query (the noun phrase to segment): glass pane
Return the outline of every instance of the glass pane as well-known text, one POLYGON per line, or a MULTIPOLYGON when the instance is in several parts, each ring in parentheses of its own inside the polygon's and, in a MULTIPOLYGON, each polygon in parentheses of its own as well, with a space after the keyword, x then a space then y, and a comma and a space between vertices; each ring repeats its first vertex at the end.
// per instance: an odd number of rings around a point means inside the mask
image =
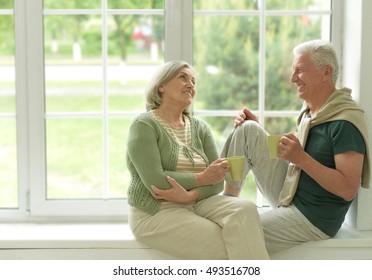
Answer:
POLYGON ((65 0, 61 1, 51 0, 44 0, 44 8, 47 9, 99 9, 101 6, 101 0, 65 0))
MULTIPOLYGON (((135 15, 120 9, 163 8, 164 1, 126 1, 108 1, 109 8, 113 9, 106 18, 107 26, 103 26, 102 16, 85 14, 73 15, 64 12, 60 15, 56 15, 45 13, 44 17, 46 102, 47 166, 47 199, 70 199, 121 198, 125 197, 130 178, 125 165, 125 146, 126 135, 131 119, 122 116, 131 111, 144 111, 144 88, 157 67, 164 62, 164 15, 143 15, 137 10, 135 15)), ((62 2, 58 3, 50 2, 45 8, 72 9, 101 9, 100 4, 96 6, 93 1, 62 2)))
POLYGON ((307 16, 277 16, 267 17, 266 46, 266 72, 265 105, 265 110, 300 110, 302 103, 298 98, 297 99, 295 85, 290 82, 290 77, 292 69, 293 54, 292 49, 299 43, 317 38, 330 39, 329 35, 330 29, 330 16, 307 16))
POLYGON ((198 92, 196 98, 195 109, 239 109, 244 105, 249 105, 252 110, 258 109, 258 84, 259 80, 258 76, 259 64, 259 18, 254 16, 194 16, 194 52, 193 63, 197 71, 197 88, 198 92))
POLYGON ((102 76, 101 51, 101 21, 99 17, 95 16, 44 16, 45 36, 45 64, 46 96, 46 112, 60 112, 62 111, 77 112, 101 110, 102 76))
MULTIPOLYGON (((0 14, 0 102, 0 195, 0 208, 18 208, 18 202, 17 153, 16 124, 16 105, 15 82, 14 30, 14 17, 10 14, 0 14)), ((11 9, 14 1, 0 1, 0 9, 11 9)))
POLYGON ((194 9, 216 10, 221 9, 228 9, 249 10, 255 10, 259 7, 257 7, 259 1, 255 0, 228 0, 230 1, 222 0, 193 0, 194 2, 194 9))
POLYGON ((275 10, 327 10, 331 8, 331 0, 285 0, 287 1, 279 0, 266 0, 266 9, 275 10))
POLYGON ((111 118, 109 124, 109 191, 109 198, 127 197, 127 190, 129 186, 131 177, 129 172, 126 166, 126 151, 127 145, 126 140, 128 136, 129 127, 132 122, 132 118, 129 117, 125 118, 111 118))
POLYGON ((13 9, 13 0, 1 0, 0 3, 0 9, 13 9))
POLYGON ((108 8, 113 9, 163 9, 164 7, 164 0, 108 0, 108 8))
POLYGON ((296 124, 297 116, 294 116, 290 117, 269 117, 265 118, 265 129, 269 134, 274 135, 281 135, 285 133, 294 133, 296 130, 296 124))
POLYGON ((110 64, 107 70, 109 82, 109 109, 114 111, 131 110, 144 110, 144 88, 156 69, 164 60, 164 51, 163 47, 164 37, 164 16, 114 15, 109 18, 112 23, 112 27, 108 36, 108 52, 110 64))
POLYGON ((50 119, 46 121, 47 147, 47 198, 52 199, 75 198, 100 198, 102 195, 103 173, 103 166, 102 168, 103 156, 102 121, 95 119, 50 119))
POLYGON ((0 117, 0 183, 0 208, 14 208, 18 207, 18 201, 17 178, 17 166, 16 127, 16 123, 15 118, 9 119, 4 119, 0 117))
POLYGON ((15 112, 16 101, 15 94, 15 73, 14 42, 14 25, 13 16, 7 15, 0 15, 0 79, 0 114, 3 113, 15 112))

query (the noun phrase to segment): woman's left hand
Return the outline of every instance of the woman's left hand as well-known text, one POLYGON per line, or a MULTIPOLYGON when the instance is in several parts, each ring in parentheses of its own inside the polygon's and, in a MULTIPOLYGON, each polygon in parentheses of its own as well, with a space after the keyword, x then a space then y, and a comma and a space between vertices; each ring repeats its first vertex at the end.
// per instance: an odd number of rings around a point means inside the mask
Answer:
POLYGON ((171 188, 166 190, 160 189, 155 186, 156 185, 151 185, 153 192, 152 194, 154 198, 159 199, 165 200, 169 202, 179 203, 183 204, 188 203, 195 201, 197 201, 199 197, 199 193, 195 190, 186 191, 180 184, 178 184, 176 180, 168 176, 167 175, 167 179, 171 186, 171 188))

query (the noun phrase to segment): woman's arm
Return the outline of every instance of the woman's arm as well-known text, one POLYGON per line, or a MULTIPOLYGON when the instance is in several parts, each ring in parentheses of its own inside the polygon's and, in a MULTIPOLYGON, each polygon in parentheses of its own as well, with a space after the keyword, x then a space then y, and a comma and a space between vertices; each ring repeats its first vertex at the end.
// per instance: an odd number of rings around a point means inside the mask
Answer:
MULTIPOLYGON (((196 175, 192 173, 188 173, 173 171, 165 171, 161 163, 161 157, 154 128, 152 126, 140 121, 135 121, 130 128, 128 139, 128 157, 130 162, 128 164, 132 164, 145 186, 150 191, 152 192, 151 185, 155 185, 161 189, 169 189, 171 186, 165 176, 169 176, 173 178, 187 190, 195 189, 201 182, 197 182, 196 175)), ((215 174, 210 170, 213 168, 209 168, 208 172, 204 172, 205 176, 209 175, 215 182, 212 185, 208 180, 204 180, 204 184, 210 183, 209 184, 206 188, 200 196, 203 197, 210 191, 209 187, 214 187, 213 185, 217 182, 222 180, 222 178, 217 180, 216 177, 210 175, 211 174, 215 174)), ((215 154, 215 158, 217 158, 217 151, 215 154)), ((223 169, 224 164, 222 164, 221 169, 223 169)))

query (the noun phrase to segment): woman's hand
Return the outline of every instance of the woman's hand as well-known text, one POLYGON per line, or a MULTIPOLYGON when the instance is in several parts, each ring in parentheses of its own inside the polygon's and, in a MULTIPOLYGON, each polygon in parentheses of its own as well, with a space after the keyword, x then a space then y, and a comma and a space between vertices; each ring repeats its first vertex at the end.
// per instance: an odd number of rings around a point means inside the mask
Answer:
POLYGON ((252 120, 258 122, 257 116, 252 113, 249 109, 245 107, 242 111, 241 110, 237 116, 236 116, 234 124, 235 127, 239 126, 244 122, 247 120, 252 120))
POLYGON ((209 165, 203 172, 197 173, 195 174, 196 178, 196 185, 199 186, 209 185, 213 185, 219 182, 224 179, 225 174, 228 169, 228 161, 226 158, 222 158, 216 160, 209 165))
POLYGON ((199 193, 195 190, 186 191, 180 184, 178 184, 176 180, 168 176, 167 175, 167 179, 171 186, 171 188, 166 190, 164 190, 160 189, 153 185, 151 185, 151 187, 153 191, 153 197, 160 200, 160 199, 165 200, 169 202, 179 203, 184 204, 196 201, 199 199, 199 193))

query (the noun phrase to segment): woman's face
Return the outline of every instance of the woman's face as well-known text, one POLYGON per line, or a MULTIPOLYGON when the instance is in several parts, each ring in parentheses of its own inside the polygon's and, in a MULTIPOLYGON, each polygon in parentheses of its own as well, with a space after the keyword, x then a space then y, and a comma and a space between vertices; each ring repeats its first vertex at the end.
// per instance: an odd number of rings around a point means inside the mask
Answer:
POLYGON ((158 89, 162 95, 163 103, 167 103, 171 105, 177 106, 181 106, 185 108, 191 104, 196 93, 195 86, 195 78, 193 72, 188 68, 183 68, 174 78, 163 85, 158 89))

